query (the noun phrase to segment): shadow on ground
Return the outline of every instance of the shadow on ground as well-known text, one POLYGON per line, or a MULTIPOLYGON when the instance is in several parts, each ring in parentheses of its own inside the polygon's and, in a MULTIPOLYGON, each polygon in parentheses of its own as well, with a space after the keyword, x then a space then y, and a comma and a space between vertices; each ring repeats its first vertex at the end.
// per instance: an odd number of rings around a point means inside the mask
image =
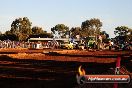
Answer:
MULTIPOLYGON (((20 60, 13 58, 11 58, 5 55, 1 55, 3 56, 0 56, 0 87, 3 88, 112 88, 113 84, 94 84, 78 85, 76 81, 76 74, 78 74, 78 68, 81 64, 84 69, 85 69, 87 74, 114 74, 113 70, 109 69, 111 68, 115 68, 115 63, 103 64, 105 63, 93 63, 79 62, 67 61, 67 62, 48 60, 30 60, 32 59, 26 60, 24 59, 20 60)), ((127 66, 125 67, 131 71, 132 71, 132 68, 130 68, 131 62, 128 66, 128 62, 130 62, 130 58, 126 59, 123 59, 121 63, 122 65, 127 66)), ((128 84, 119 84, 119 88, 131 88, 132 84, 132 83, 128 84)))

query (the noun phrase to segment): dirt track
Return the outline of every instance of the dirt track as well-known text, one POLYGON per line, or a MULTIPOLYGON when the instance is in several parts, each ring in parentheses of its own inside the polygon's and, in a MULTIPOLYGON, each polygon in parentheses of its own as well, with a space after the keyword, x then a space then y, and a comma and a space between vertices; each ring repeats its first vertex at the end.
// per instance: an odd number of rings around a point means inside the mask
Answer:
MULTIPOLYGON (((84 69, 85 69, 87 74, 114 74, 115 63, 116 59, 117 56, 121 55, 122 59, 121 64, 122 68, 121 66, 122 71, 127 72, 124 74, 131 74, 132 72, 131 52, 122 52, 100 51, 91 52, 87 51, 81 51, 75 50, 77 51, 69 50, 44 50, 46 51, 40 50, 14 49, 15 50, 9 49, 3 49, 5 50, 0 50, 0 87, 3 88, 84 88, 112 88, 113 84, 99 84, 93 85, 95 84, 89 84, 82 86, 78 85, 76 82, 76 78, 77 70, 80 65, 82 65, 84 69)), ((130 84, 119 84, 119 88, 131 88, 132 84, 132 83, 128 83, 130 84)))

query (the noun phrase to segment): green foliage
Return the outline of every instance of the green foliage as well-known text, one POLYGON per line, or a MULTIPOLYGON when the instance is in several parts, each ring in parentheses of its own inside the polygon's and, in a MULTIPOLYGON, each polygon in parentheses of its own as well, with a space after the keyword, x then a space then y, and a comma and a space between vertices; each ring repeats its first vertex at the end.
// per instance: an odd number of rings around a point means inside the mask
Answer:
POLYGON ((2 35, 2 32, 0 30, 0 35, 2 35))
POLYGON ((66 33, 69 31, 69 27, 68 27, 63 24, 57 24, 55 27, 51 28, 52 33, 55 35, 57 35, 57 34, 61 37, 66 37, 66 33))
POLYGON ((14 40, 18 40, 18 36, 14 34, 11 33, 11 31, 6 31, 4 35, 3 33, 1 37, 2 39, 0 40, 9 40, 7 39, 14 41, 14 40))
POLYGON ((9 40, 7 39, 14 41, 14 40, 18 40, 18 37, 16 35, 12 34, 1 34, 0 36, 0 40, 4 41, 2 40, 9 40))
POLYGON ((32 29, 32 34, 37 35, 35 34, 39 35, 37 34, 43 34, 44 32, 42 28, 40 27, 34 26, 32 29))
POLYGON ((76 35, 81 35, 81 28, 79 27, 72 27, 70 31, 71 36, 72 38, 76 38, 76 35))
POLYGON ((40 27, 35 26, 32 28, 31 29, 31 24, 32 24, 27 17, 22 17, 24 18, 19 18, 14 20, 11 25, 11 30, 4 32, 6 33, 0 36, 1 41, 4 35, 4 39, 7 40, 7 39, 15 41, 27 41, 28 38, 33 37, 53 37, 51 33, 48 33, 45 31, 40 27))
POLYGON ((132 29, 129 28, 125 26, 120 26, 116 27, 114 32, 116 36, 116 38, 118 38, 122 37, 124 40, 124 42, 127 42, 132 41, 132 29))
POLYGON ((82 27, 82 32, 81 33, 83 37, 91 36, 95 36, 96 34, 96 36, 100 34, 100 30, 102 26, 102 22, 98 19, 94 18, 93 19, 87 20, 83 22, 82 21, 81 29, 82 27))
POLYGON ((10 29, 11 33, 16 34, 20 33, 18 32, 26 34, 31 34, 32 33, 31 28, 31 23, 27 17, 23 17, 23 18, 14 19, 16 20, 12 22, 11 27, 11 31, 10 29))
POLYGON ((52 38, 54 36, 50 33, 47 33, 47 31, 44 31, 41 27, 35 26, 32 28, 32 35, 30 35, 30 37, 34 37, 39 38, 37 37, 48 38, 52 38))
POLYGON ((109 34, 107 33, 105 32, 107 31, 102 31, 101 33, 100 31, 100 35, 104 38, 102 39, 108 39, 109 38, 109 34))
POLYGON ((131 42, 132 40, 132 29, 129 29, 129 32, 127 37, 128 37, 131 42))
POLYGON ((103 32, 100 32, 101 37, 102 35, 102 42, 106 43, 109 42, 110 38, 109 40, 109 34, 105 32, 107 31, 102 31, 103 32))
POLYGON ((11 25, 11 28, 10 33, 16 35, 17 36, 19 41, 24 41, 28 38, 31 33, 32 35, 31 24, 32 24, 27 17, 22 17, 24 18, 19 18, 14 20, 11 25))
POLYGON ((125 26, 119 26, 117 27, 116 27, 114 32, 116 36, 117 35, 120 36, 124 36, 128 34, 129 32, 129 28, 125 26))
POLYGON ((21 41, 26 41, 29 36, 29 35, 23 33, 19 33, 18 36, 18 40, 21 41))
POLYGON ((100 34, 100 30, 102 26, 102 22, 98 19, 94 18, 92 19, 90 19, 90 28, 95 30, 95 32, 98 36, 100 34))

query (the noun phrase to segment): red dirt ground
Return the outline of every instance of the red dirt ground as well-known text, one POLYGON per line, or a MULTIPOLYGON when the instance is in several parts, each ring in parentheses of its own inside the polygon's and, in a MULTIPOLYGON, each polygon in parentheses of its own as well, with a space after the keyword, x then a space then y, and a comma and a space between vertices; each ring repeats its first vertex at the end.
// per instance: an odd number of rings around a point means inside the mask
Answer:
MULTIPOLYGON (((113 84, 96 84, 78 85, 76 81, 76 74, 78 74, 78 68, 81 64, 85 70, 87 74, 114 74, 114 71, 116 59, 119 55, 121 58, 121 68, 120 70, 121 74, 127 74, 131 75, 132 73, 132 61, 131 59, 132 55, 132 51, 90 51, 84 50, 86 51, 78 50, 50 50, 52 49, 38 50, 18 49, 0 49, 0 87, 3 88, 113 88, 113 84)), ((132 86, 132 82, 128 84, 119 84, 119 88, 131 88, 132 86)))

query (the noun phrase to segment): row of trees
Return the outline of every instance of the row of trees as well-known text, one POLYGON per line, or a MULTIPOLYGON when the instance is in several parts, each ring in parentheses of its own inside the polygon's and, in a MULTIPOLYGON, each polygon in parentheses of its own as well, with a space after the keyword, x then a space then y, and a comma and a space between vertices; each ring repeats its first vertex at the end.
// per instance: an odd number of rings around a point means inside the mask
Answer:
POLYGON ((65 37, 67 33, 68 34, 72 35, 70 36, 74 38, 77 36, 75 35, 80 35, 80 37, 84 37, 88 36, 99 35, 101 31, 100 31, 102 26, 102 22, 98 19, 92 18, 94 19, 87 20, 83 22, 82 21, 81 27, 72 27, 69 31, 69 27, 68 27, 63 24, 57 24, 55 27, 51 28, 52 33, 55 35, 59 35, 59 37, 65 37))
POLYGON ((10 30, 5 32, 5 33, 0 35, 0 39, 3 40, 7 40, 7 39, 11 40, 20 41, 26 41, 28 38, 33 37, 53 37, 51 33, 48 33, 45 31, 40 27, 36 26, 32 27, 32 23, 30 21, 27 17, 22 17, 24 18, 19 18, 14 20, 11 25, 11 29, 10 30))
MULTIPOLYGON (((101 19, 93 18, 89 20, 85 20, 87 21, 82 22, 81 27, 72 27, 70 30, 69 27, 63 24, 58 24, 54 26, 56 27, 51 28, 51 33, 47 33, 47 31, 45 31, 40 27, 36 26, 32 27, 32 22, 26 17, 22 17, 24 18, 19 18, 14 20, 11 25, 11 29, 10 30, 5 32, 4 34, 0 33, 0 40, 7 40, 5 39, 20 41, 26 41, 28 38, 33 37, 54 37, 52 36, 57 37, 64 38, 67 36, 65 35, 70 35, 70 37, 74 38, 78 35, 82 38, 89 36, 95 36, 102 35, 104 41, 109 39, 109 34, 106 33, 106 31, 101 31, 101 28, 103 24, 102 23, 100 20, 101 19)), ((132 30, 129 28, 125 26, 120 26, 114 29, 116 30, 114 32, 116 36, 116 38, 119 38, 119 36, 125 36, 125 40, 128 41, 132 40, 132 30)))
POLYGON ((66 37, 67 34, 70 35, 71 38, 76 38, 77 34, 78 35, 82 38, 84 38, 90 36, 97 36, 101 35, 103 37, 103 41, 108 41, 109 39, 109 34, 106 33, 106 31, 101 31, 102 23, 99 19, 93 18, 94 19, 87 20, 83 22, 82 21, 81 27, 73 27, 70 29, 68 28, 70 27, 68 27, 63 24, 57 24, 55 27, 51 28, 52 34, 56 35, 55 36, 63 38, 66 37))
POLYGON ((132 29, 127 27, 128 26, 119 26, 115 28, 114 34, 116 35, 115 39, 122 42, 123 43, 127 42, 131 42, 132 40, 132 29))
MULTIPOLYGON (((82 21, 81 27, 72 27, 71 29, 63 24, 57 24, 55 27, 51 28, 52 34, 57 35, 59 35, 59 37, 66 37, 66 34, 69 34, 72 38, 76 38, 77 34, 78 35, 82 38, 84 38, 88 36, 97 36, 101 35, 102 37, 103 42, 108 42, 109 40, 109 34, 105 32, 107 31, 101 31, 102 23, 99 19, 93 18, 94 19, 87 20, 83 22, 82 21)), ((128 42, 132 41, 132 29, 126 26, 119 26, 115 28, 114 34, 116 35, 115 40, 117 41, 121 41, 122 39, 122 42, 128 42)))

